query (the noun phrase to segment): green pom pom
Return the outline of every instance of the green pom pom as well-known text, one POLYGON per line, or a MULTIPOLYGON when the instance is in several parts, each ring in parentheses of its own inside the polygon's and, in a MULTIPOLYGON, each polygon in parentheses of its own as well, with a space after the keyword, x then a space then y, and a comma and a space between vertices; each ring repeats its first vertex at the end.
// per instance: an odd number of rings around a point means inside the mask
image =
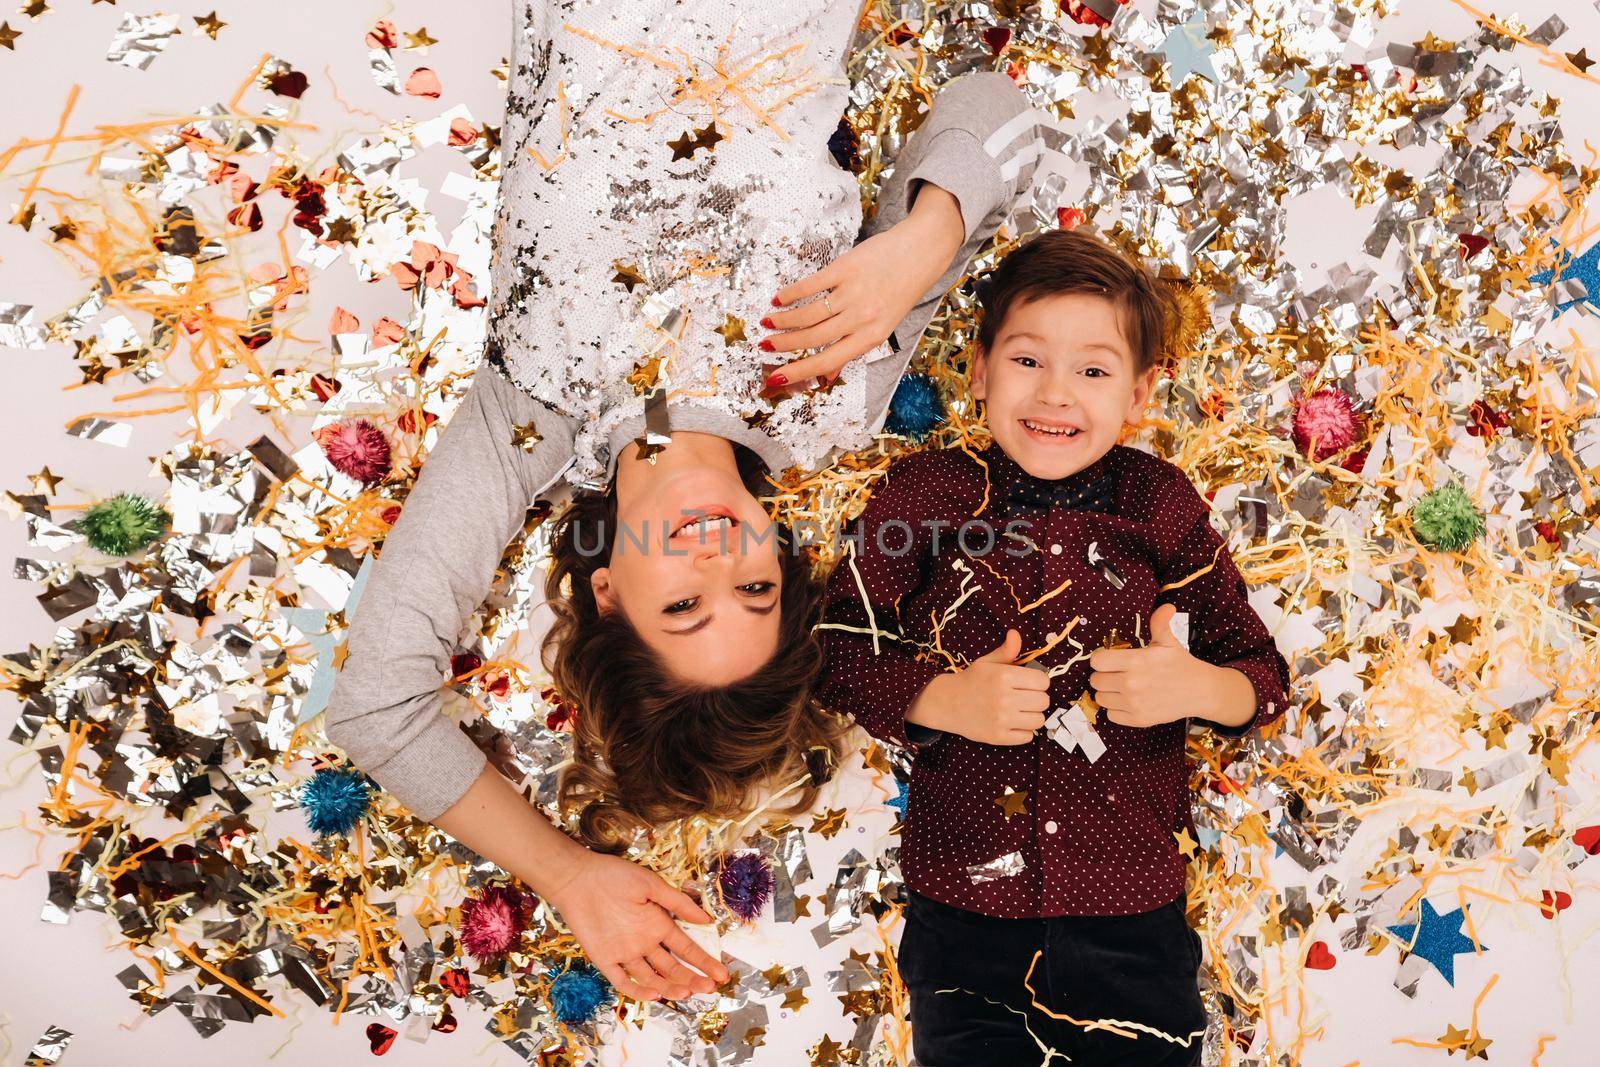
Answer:
POLYGON ((170 520, 170 515, 162 508, 147 498, 137 494, 124 493, 94 505, 81 518, 70 524, 72 528, 83 534, 90 545, 100 552, 110 555, 126 556, 143 549, 163 534, 170 520))
POLYGON ((1441 550, 1452 552, 1461 550, 1483 535, 1486 529, 1484 521, 1468 495, 1461 487, 1452 484, 1427 492, 1417 501, 1412 510, 1412 526, 1421 541, 1441 550))

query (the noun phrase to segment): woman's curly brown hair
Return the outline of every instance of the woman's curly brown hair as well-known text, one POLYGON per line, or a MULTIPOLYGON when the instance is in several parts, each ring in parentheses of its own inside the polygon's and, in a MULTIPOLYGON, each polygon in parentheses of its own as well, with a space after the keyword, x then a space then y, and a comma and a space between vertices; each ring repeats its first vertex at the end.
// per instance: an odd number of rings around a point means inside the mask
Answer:
MULTIPOLYGON (((838 760, 847 724, 810 698, 823 658, 812 628, 821 618, 822 587, 787 529, 779 529, 781 565, 779 640, 772 658, 747 678, 723 687, 696 686, 671 674, 620 611, 600 613, 592 590, 591 574, 609 562, 617 511, 614 482, 608 492, 580 491, 554 522, 546 595, 556 619, 543 640, 542 658, 559 694, 573 707, 573 761, 559 783, 561 809, 579 809, 578 836, 587 846, 606 852, 622 852, 637 830, 694 814, 726 819, 748 813, 762 786, 793 781, 812 771, 805 787, 775 813, 796 814, 812 807, 819 787, 838 760)), ((752 451, 735 446, 745 487, 758 497, 765 487, 763 465, 752 451)))

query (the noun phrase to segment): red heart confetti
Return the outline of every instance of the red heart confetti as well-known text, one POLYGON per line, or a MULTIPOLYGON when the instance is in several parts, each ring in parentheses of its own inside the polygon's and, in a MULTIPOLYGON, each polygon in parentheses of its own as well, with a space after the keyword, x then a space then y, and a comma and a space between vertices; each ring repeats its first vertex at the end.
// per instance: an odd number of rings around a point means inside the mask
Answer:
POLYGON ((1337 959, 1329 949, 1325 942, 1319 940, 1313 943, 1308 951, 1305 966, 1310 969, 1323 970, 1330 970, 1336 965, 1337 959))
POLYGON ((452 968, 443 972, 440 978, 440 985, 453 995, 460 997, 466 997, 470 990, 470 979, 466 971, 460 968, 452 968))
POLYGON ((376 1055, 383 1055, 389 1050, 393 1043, 397 1033, 394 1029, 378 1023, 372 1023, 367 1026, 366 1033, 372 1053, 376 1055))
POLYGON ((1580 828, 1574 833, 1573 838, 1574 842, 1589 854, 1594 855, 1600 854, 1600 824, 1580 828))
POLYGON ((319 400, 325 402, 342 388, 342 384, 337 380, 321 374, 315 374, 311 380, 312 390, 319 400))
POLYGON ((442 1033, 451 1033, 457 1028, 457 1021, 448 1003, 444 1007, 439 1020, 433 1024, 432 1029, 442 1033))
POLYGON ((308 80, 305 74, 297 71, 287 70, 274 73, 267 79, 267 88, 275 94, 298 99, 303 95, 308 86, 308 80))
POLYGON ((1542 914, 1548 919, 1554 919, 1557 914, 1571 905, 1572 901, 1572 896, 1568 892, 1544 890, 1541 895, 1541 902, 1539 906, 1542 914))
POLYGON ((440 97, 442 88, 438 78, 434 71, 425 67, 418 67, 408 78, 403 89, 407 95, 436 99, 440 97))
POLYGON ((1012 37, 1012 30, 1005 27, 991 27, 983 30, 981 36, 993 55, 998 57, 1010 44, 1012 37))

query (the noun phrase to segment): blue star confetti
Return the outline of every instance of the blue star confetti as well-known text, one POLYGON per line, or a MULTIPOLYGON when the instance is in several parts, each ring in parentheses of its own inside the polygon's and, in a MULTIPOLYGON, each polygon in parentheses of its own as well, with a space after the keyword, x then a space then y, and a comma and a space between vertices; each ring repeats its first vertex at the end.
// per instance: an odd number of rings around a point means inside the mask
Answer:
POLYGON ((1600 272, 1600 243, 1596 243, 1576 258, 1564 249, 1557 267, 1530 276, 1529 281, 1541 285, 1550 285, 1558 282, 1563 285, 1575 282, 1582 287, 1582 292, 1573 294, 1571 299, 1561 300, 1562 292, 1557 293, 1555 316, 1559 315, 1575 305, 1586 305, 1587 310, 1600 312, 1600 272))
POLYGON ((1399 939, 1406 951, 1427 961, 1453 986, 1454 982, 1453 957, 1457 954, 1485 949, 1461 932, 1465 910, 1462 906, 1441 916, 1427 899, 1423 899, 1421 917, 1418 923, 1394 925, 1386 928, 1399 939))
POLYGON ((1203 18, 1174 27, 1159 49, 1168 59, 1170 73, 1170 84, 1176 89, 1194 72, 1214 82, 1218 79, 1211 59, 1212 47, 1207 37, 1208 26, 1203 18))
POLYGON ((887 800, 886 804, 898 812, 903 820, 905 815, 908 796, 907 784, 903 781, 896 780, 897 790, 895 796, 887 800))

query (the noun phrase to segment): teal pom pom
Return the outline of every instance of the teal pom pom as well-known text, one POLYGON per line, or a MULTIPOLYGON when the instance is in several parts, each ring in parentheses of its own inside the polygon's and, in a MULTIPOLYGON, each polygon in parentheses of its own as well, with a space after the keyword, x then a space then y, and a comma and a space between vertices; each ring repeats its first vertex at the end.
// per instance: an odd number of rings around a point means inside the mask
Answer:
POLYGON ((319 771, 303 785, 299 798, 310 829, 318 835, 347 834, 367 812, 369 805, 369 793, 366 778, 357 771, 324 769, 319 771))
POLYGON ((1483 520, 1468 494, 1461 487, 1452 484, 1427 492, 1417 501, 1412 510, 1412 525, 1419 539, 1432 547, 1449 552, 1459 551, 1484 534, 1486 528, 1483 520))
POLYGON ((549 992, 549 1000, 559 1022, 571 1025, 590 1021, 599 1010, 615 1003, 615 994, 608 981, 593 967, 585 963, 576 963, 564 971, 552 971, 553 977, 549 992))
POLYGON ((169 513, 147 498, 137 494, 124 493, 94 505, 70 526, 84 536, 91 546, 104 554, 126 556, 145 548, 164 532, 170 521, 169 513))
POLYGON ((887 432, 919 441, 945 420, 946 411, 936 383, 925 374, 906 374, 902 378, 894 394, 885 426, 887 432))

